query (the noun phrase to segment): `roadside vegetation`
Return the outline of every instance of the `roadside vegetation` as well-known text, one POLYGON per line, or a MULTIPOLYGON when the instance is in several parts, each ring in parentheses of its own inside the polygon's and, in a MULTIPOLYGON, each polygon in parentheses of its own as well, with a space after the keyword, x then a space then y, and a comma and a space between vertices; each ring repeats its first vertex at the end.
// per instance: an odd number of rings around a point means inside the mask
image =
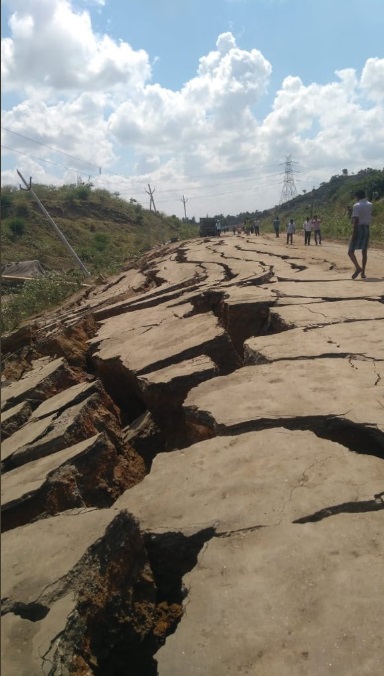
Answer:
POLYGON ((155 246, 164 244, 172 239, 186 239, 197 235, 198 229, 194 223, 184 223, 176 217, 144 209, 136 200, 123 200, 118 194, 99 189, 93 189, 91 185, 66 185, 59 187, 34 184, 33 189, 90 274, 89 278, 83 273, 38 206, 31 194, 10 186, 1 187, 1 264, 37 259, 48 271, 42 278, 31 280, 20 286, 2 286, 1 332, 11 331, 26 319, 60 304, 79 289, 83 280, 92 283, 100 274, 106 276, 116 273, 155 246))
POLYGON ((21 286, 15 286, 10 289, 8 288, 2 298, 1 311, 1 332, 6 333, 11 331, 16 328, 25 320, 44 311, 58 306, 65 300, 79 290, 84 279, 83 273, 79 272, 70 272, 66 274, 52 273, 48 272, 41 278, 32 279, 21 286))

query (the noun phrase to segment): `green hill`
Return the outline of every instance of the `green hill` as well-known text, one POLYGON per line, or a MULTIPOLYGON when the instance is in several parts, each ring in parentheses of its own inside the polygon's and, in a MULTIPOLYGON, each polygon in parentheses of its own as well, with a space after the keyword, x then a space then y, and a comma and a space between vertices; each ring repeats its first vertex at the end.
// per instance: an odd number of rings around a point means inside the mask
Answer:
MULTIPOLYGON (((134 200, 127 201, 105 190, 94 189, 89 185, 65 185, 60 187, 37 185, 32 188, 82 262, 92 274, 96 272, 109 273, 119 269, 125 264, 155 246, 174 238, 183 239, 197 234, 197 226, 184 224, 175 216, 168 217, 163 214, 145 209, 134 200)), ((1 215, 2 263, 37 259, 51 271, 66 271, 76 268, 77 264, 30 193, 6 186, 1 189, 1 215)))
POLYGON ((324 236, 330 239, 345 241, 350 236, 351 228, 347 207, 353 204, 355 191, 360 188, 366 190, 367 196, 373 203, 373 221, 371 229, 371 242, 373 246, 384 246, 384 170, 376 170, 368 168, 351 175, 345 169, 341 175, 332 176, 329 182, 325 182, 312 191, 305 192, 278 206, 259 212, 244 212, 234 216, 215 215, 221 220, 223 225, 230 228, 236 223, 242 223, 248 219, 253 220, 257 215, 261 220, 261 231, 273 231, 272 221, 278 214, 283 227, 290 218, 294 219, 299 229, 306 217, 317 214, 322 220, 322 231, 324 236))

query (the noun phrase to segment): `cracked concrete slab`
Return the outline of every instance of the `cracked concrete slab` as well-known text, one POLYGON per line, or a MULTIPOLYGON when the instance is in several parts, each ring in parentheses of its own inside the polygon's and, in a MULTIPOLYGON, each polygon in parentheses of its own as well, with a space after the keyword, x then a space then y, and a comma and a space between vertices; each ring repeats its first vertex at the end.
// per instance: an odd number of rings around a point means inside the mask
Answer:
POLYGON ((38 419, 24 425, 1 444, 1 460, 3 462, 9 458, 21 448, 34 442, 42 437, 50 428, 56 415, 53 415, 38 419))
POLYGON ((312 359, 320 357, 332 356, 341 358, 346 355, 357 356, 375 360, 384 360, 384 320, 354 322, 353 329, 349 323, 332 324, 306 331, 301 328, 291 330, 288 334, 285 332, 273 335, 256 337, 248 339, 245 344, 245 364, 253 364, 271 362, 287 359, 312 359))
MULTIPOLYGON (((311 424, 310 419, 333 418, 384 431, 384 409, 382 405, 383 386, 376 387, 377 377, 374 364, 368 361, 340 359, 336 370, 334 359, 325 358, 313 360, 283 360, 277 363, 246 366, 234 373, 201 384, 189 392, 184 404, 185 412, 191 424, 203 424, 220 434, 249 429, 259 421, 280 421, 281 426, 286 421, 304 419, 306 427, 311 424)), ((384 450, 384 436, 380 442, 384 450)), ((284 334, 289 338, 289 331, 284 334)))
POLYGON ((1 497, 2 509, 6 509, 10 503, 21 500, 25 496, 30 497, 32 493, 40 489, 46 480, 49 474, 73 458, 92 448, 95 442, 101 435, 97 434, 92 437, 72 446, 47 457, 32 461, 27 465, 22 466, 6 473, 3 478, 1 486, 1 497))
POLYGON ((174 364, 164 368, 148 373, 144 376, 139 377, 139 387, 147 393, 152 390, 160 390, 163 396, 167 396, 171 398, 179 391, 187 391, 200 382, 209 379, 218 374, 218 369, 215 363, 208 357, 204 355, 200 356, 174 364))
POLYGON ((360 283, 350 279, 341 280, 340 278, 335 281, 315 281, 279 282, 274 286, 278 293, 292 297, 299 296, 305 300, 307 294, 313 297, 317 297, 331 300, 356 299, 369 299, 380 301, 384 293, 384 282, 381 284, 364 280, 364 282, 360 283))
POLYGON ((170 637, 156 655, 159 676, 170 674, 224 676, 247 674, 294 676, 375 676, 381 673, 383 654, 381 624, 384 585, 382 571, 383 543, 382 536, 382 514, 372 514, 368 521, 364 515, 341 515, 318 524, 284 525, 210 540, 199 555, 198 564, 184 579, 189 592, 185 604, 185 613, 176 633, 170 637))
POLYGON ((2 667, 6 676, 48 676, 53 665, 51 651, 51 646, 65 629, 67 618, 76 607, 74 595, 70 593, 52 604, 48 616, 40 621, 30 621, 12 613, 5 614, 1 619, 2 667))
POLYGON ((277 319, 288 327, 304 327, 319 326, 334 323, 351 322, 365 320, 384 319, 384 304, 373 300, 368 301, 360 299, 354 300, 341 300, 337 302, 328 302, 312 303, 308 306, 306 302, 293 304, 287 304, 287 299, 281 298, 271 311, 271 315, 276 317, 277 319))
POLYGON ((31 407, 29 402, 21 402, 1 413, 1 431, 2 439, 5 439, 15 432, 27 421, 31 414, 31 407))
MULTIPOLYGON (((146 330, 142 327, 135 329, 136 319, 134 315, 127 316, 126 321, 130 327, 129 340, 125 343, 113 320, 108 320, 107 324, 94 340, 99 344, 93 356, 100 360, 119 359, 126 369, 140 373, 149 372, 166 366, 168 362, 183 361, 187 358, 195 357, 204 353, 212 357, 214 353, 224 349, 231 350, 231 346, 226 333, 220 325, 214 315, 200 314, 181 319, 163 314, 161 323, 148 326, 146 330), (210 348, 211 352, 206 351, 210 348)), ((233 353, 232 360, 237 359, 232 348, 233 353)))
POLYGON ((210 439, 196 444, 186 449, 158 455, 153 461, 151 473, 139 484, 119 497, 113 509, 127 509, 138 517, 143 529, 153 531, 178 531, 190 534, 204 528, 213 527, 219 532, 240 531, 260 527, 270 527, 289 522, 331 505, 370 499, 384 487, 384 463, 377 458, 352 453, 339 444, 316 437, 314 433, 280 428, 210 439), (177 477, 177 481, 170 482, 171 475, 177 477))
POLYGON ((35 401, 42 401, 47 397, 79 381, 71 371, 63 358, 53 360, 43 357, 34 361, 31 370, 25 373, 23 377, 18 380, 7 385, 2 386, 1 407, 5 409, 29 398, 35 401))
POLYGON ((52 415, 62 410, 83 400, 92 393, 96 392, 99 384, 96 380, 91 382, 82 382, 72 386, 61 392, 51 397, 37 407, 31 415, 31 420, 42 418, 48 415, 52 415))
MULTIPOLYGON (((104 391, 97 391, 76 403, 69 405, 61 412, 60 409, 51 415, 46 414, 49 407, 49 402, 44 409, 45 413, 44 417, 29 421, 9 438, 5 440, 2 446, 2 461, 7 470, 24 464, 32 460, 54 453, 82 440, 92 436, 97 432, 105 429, 113 438, 119 435, 117 411, 109 398, 104 391)), ((73 392, 71 397, 60 396, 60 402, 71 403, 73 392)), ((81 394, 86 395, 86 387, 81 394)))
POLYGON ((115 515, 108 509, 81 509, 74 510, 9 531, 2 536, 3 549, 2 554, 2 595, 10 606, 14 603, 30 604, 36 602, 47 605, 60 595, 58 591, 62 581, 79 560, 89 546, 102 536, 107 526, 115 515))

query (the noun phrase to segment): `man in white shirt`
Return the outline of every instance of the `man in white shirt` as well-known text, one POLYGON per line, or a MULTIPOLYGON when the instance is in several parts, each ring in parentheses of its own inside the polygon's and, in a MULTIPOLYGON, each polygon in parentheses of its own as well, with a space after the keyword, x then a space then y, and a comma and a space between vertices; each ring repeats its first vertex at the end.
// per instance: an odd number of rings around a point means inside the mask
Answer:
POLYGON ((360 273, 362 278, 366 278, 367 253, 370 233, 370 226, 372 218, 372 203, 368 201, 364 190, 360 189, 356 191, 355 196, 358 200, 353 207, 351 220, 353 228, 352 235, 349 245, 348 253, 349 257, 355 266, 355 271, 352 276, 352 279, 356 279, 360 273), (360 267, 355 254, 356 250, 362 250, 362 264, 360 267))
POLYGON ((293 244, 293 235, 295 232, 295 223, 293 219, 291 218, 287 224, 286 226, 287 236, 287 244, 293 244))
POLYGON ((305 237, 305 245, 310 245, 311 239, 312 226, 312 222, 310 220, 308 216, 306 220, 303 224, 303 228, 305 237))

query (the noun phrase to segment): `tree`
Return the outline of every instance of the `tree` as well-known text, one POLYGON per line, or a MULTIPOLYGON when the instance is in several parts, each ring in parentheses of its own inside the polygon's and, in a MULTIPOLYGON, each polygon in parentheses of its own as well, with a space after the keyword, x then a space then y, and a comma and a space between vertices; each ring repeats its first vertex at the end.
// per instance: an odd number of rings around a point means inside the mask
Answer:
POLYGON ((342 170, 343 177, 344 176, 348 176, 348 168, 347 170, 346 168, 342 170))

